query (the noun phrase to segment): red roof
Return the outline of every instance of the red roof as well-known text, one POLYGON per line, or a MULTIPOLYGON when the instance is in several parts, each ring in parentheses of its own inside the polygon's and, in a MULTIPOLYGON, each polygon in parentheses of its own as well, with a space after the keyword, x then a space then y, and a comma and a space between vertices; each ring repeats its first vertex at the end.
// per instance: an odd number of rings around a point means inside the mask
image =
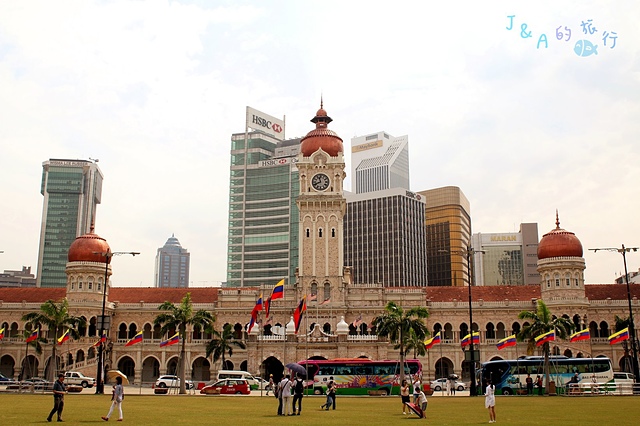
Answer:
MULTIPOLYGON (((121 303, 138 303, 142 301, 146 303, 156 303, 160 304, 166 301, 178 304, 189 291, 193 303, 210 303, 218 301, 218 288, 190 288, 186 289, 178 288, 165 288, 113 287, 107 299, 112 302, 117 301, 121 303)), ((24 301, 28 303, 43 303, 48 300, 58 301, 62 299, 66 296, 66 288, 0 288, 0 301, 7 303, 20 303, 24 301)))
MULTIPOLYGON (((539 285, 528 285, 526 286, 484 286, 472 287, 472 300, 477 302, 480 298, 484 301, 503 301, 507 299, 511 301, 529 301, 533 298, 540 298, 541 294, 539 285)), ((434 302, 450 302, 454 300, 463 301, 468 301, 468 297, 469 291, 468 287, 427 287, 427 300, 434 302)))

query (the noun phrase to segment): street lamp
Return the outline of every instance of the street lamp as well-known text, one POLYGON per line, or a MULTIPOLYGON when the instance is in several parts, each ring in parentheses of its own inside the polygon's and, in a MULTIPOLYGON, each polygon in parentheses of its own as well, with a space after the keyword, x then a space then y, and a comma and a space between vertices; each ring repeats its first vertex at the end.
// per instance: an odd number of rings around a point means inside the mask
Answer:
POLYGON ((103 287, 102 310, 100 320, 100 332, 99 334, 100 344, 98 348, 98 364, 96 378, 97 381, 96 386, 96 394, 104 394, 104 384, 102 379, 104 348, 105 342, 101 340, 105 330, 105 318, 106 294, 108 275, 108 269, 110 260, 113 256, 124 255, 130 255, 134 256, 140 254, 139 252, 111 252, 108 248, 107 252, 96 252, 92 253, 105 257, 105 273, 103 287))
POLYGON ((631 348, 633 356, 633 368, 636 383, 640 383, 640 374, 638 360, 638 351, 633 314, 630 288, 628 270, 627 272, 626 253, 631 251, 635 252, 639 251, 639 247, 626 247, 623 243, 620 248, 602 248, 588 249, 596 252, 599 250, 617 252, 622 254, 623 258, 628 303, 629 315, 629 327, 631 343, 631 348))
MULTIPOLYGON (((449 252, 451 254, 466 255, 467 265, 468 289, 468 294, 469 316, 470 322, 469 326, 470 340, 470 360, 471 364, 470 373, 470 397, 477 396, 476 375, 475 355, 473 339, 473 325, 472 302, 472 281, 473 281, 471 273, 471 256, 476 253, 484 253, 484 250, 475 250, 473 247, 467 246, 465 250, 453 252, 449 252)), ((448 252, 447 250, 438 250, 442 252, 448 252)))

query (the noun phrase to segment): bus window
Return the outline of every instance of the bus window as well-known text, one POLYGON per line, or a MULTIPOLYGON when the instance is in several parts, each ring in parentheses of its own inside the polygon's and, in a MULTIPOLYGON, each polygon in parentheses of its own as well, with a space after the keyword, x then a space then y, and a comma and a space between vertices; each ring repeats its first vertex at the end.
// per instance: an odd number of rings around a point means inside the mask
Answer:
POLYGON ((411 362, 413 363, 408 364, 409 370, 409 372, 413 375, 417 374, 419 370, 419 366, 415 362, 411 362))
POLYGON ((320 366, 319 367, 319 374, 325 376, 330 376, 335 375, 335 370, 333 366, 326 365, 322 365, 320 366))
POLYGON ((373 368, 370 366, 357 366, 356 365, 354 374, 359 375, 372 375, 373 373, 373 368))

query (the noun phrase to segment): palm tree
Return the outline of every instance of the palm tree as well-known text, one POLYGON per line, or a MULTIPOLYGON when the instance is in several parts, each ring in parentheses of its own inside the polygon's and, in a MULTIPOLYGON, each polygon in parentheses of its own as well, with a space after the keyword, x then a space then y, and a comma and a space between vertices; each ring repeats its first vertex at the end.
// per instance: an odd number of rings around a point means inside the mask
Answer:
POLYGON ((76 328, 86 326, 86 321, 81 317, 70 315, 68 301, 66 298, 59 303, 49 300, 42 304, 39 312, 31 312, 24 315, 21 319, 34 326, 47 326, 49 334, 53 334, 52 345, 52 353, 50 361, 55 363, 52 368, 50 366, 46 379, 52 381, 58 368, 56 352, 57 346, 57 338, 61 336, 68 328, 70 336, 74 339, 79 339, 79 334, 76 328))
MULTIPOLYGON (((417 359, 418 356, 425 356, 426 352, 424 340, 419 338, 413 329, 409 329, 409 335, 406 339, 405 346, 405 357, 408 355, 410 351, 413 351, 413 359, 417 359)), ((397 350, 400 349, 400 345, 396 344, 393 348, 397 350)), ((430 334, 427 331, 425 338, 430 334)))
POLYGON ((235 339, 231 324, 225 324, 221 333, 212 329, 208 330, 213 334, 214 338, 206 345, 206 356, 213 354, 213 363, 217 362, 220 358, 222 361, 222 368, 224 368, 225 362, 225 354, 228 354, 231 358, 233 351, 232 345, 245 350, 246 346, 242 341, 235 339))
POLYGON ((393 301, 389 301, 385 307, 385 312, 373 320, 373 323, 376 328, 377 335, 384 337, 389 337, 390 341, 397 344, 395 348, 399 349, 400 359, 400 384, 404 379, 404 368, 405 346, 410 335, 412 329, 415 334, 417 339, 424 340, 428 334, 428 330, 423 320, 429 317, 428 309, 421 307, 415 307, 405 311, 393 301))
POLYGON ((195 312, 194 313, 190 293, 187 293, 183 298, 179 306, 177 306, 167 300, 158 307, 158 310, 165 311, 158 315, 154 321, 154 325, 160 325, 162 335, 171 330, 177 330, 179 334, 181 341, 180 359, 178 376, 180 380, 180 394, 186 394, 185 371, 185 360, 186 330, 188 325, 198 325, 202 327, 208 327, 216 320, 213 314, 202 309, 195 312))
MULTIPOLYGON (((523 327, 517 337, 519 341, 528 340, 528 344, 532 345, 536 337, 550 331, 555 330, 556 336, 565 340, 570 335, 575 326, 569 319, 553 316, 542 299, 537 300, 537 309, 534 311, 522 311, 518 316, 519 319, 530 320, 532 323, 523 327)), ((548 394, 549 386, 550 376, 549 365, 550 345, 548 341, 543 344, 544 361, 545 389, 548 394)))

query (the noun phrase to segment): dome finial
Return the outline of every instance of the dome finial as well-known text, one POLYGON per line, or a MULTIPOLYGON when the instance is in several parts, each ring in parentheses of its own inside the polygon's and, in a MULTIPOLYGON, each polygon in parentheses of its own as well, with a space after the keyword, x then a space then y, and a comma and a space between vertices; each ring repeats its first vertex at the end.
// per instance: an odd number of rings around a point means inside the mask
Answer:
POLYGON ((321 92, 321 102, 320 109, 323 109, 323 95, 321 92))
POLYGON ((556 229, 560 229, 560 228, 559 224, 560 225, 558 213, 558 209, 556 209, 556 229))

